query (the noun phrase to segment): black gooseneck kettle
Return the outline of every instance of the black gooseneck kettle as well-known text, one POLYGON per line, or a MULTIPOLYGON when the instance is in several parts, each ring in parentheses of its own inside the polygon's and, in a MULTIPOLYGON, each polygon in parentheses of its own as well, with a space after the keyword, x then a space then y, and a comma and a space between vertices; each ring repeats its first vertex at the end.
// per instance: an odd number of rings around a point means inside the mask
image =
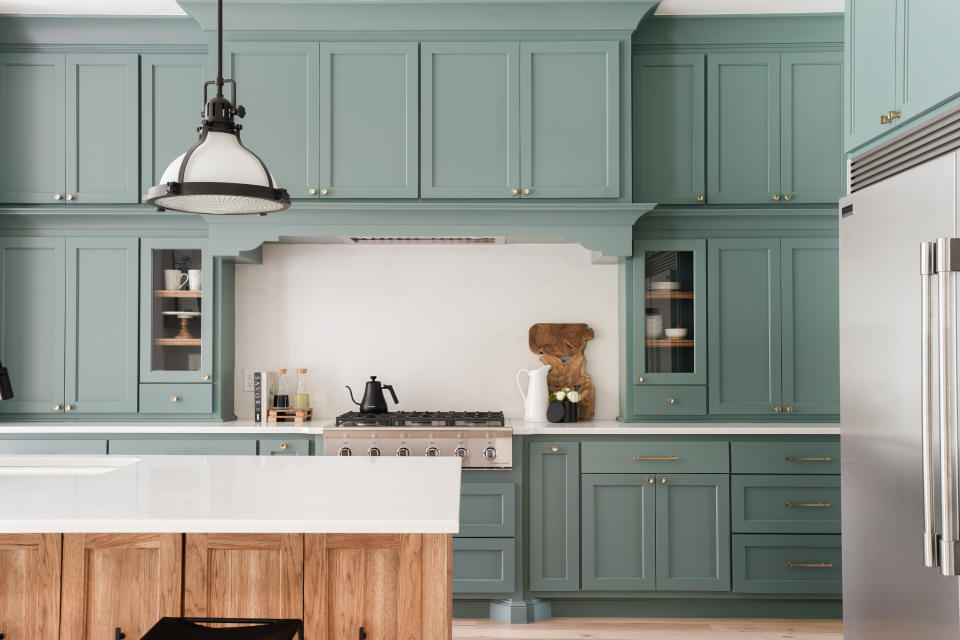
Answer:
POLYGON ((399 402, 392 386, 393 385, 385 385, 378 381, 376 376, 371 376, 370 380, 366 382, 364 393, 361 402, 357 402, 354 398, 351 387, 347 386, 352 401, 360 406, 360 413, 371 414, 388 413, 387 402, 383 392, 384 389, 389 390, 395 404, 399 402))

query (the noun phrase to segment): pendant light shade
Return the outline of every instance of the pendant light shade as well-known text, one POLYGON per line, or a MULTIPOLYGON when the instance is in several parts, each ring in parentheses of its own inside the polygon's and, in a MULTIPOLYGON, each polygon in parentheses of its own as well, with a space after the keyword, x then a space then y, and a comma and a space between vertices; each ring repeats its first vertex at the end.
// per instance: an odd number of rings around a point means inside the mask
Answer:
POLYGON ((218 71, 216 80, 204 83, 204 108, 199 141, 170 164, 164 172, 159 184, 148 189, 146 201, 161 211, 169 209, 184 212, 210 214, 265 214, 290 208, 290 199, 286 190, 278 187, 274 178, 260 158, 241 143, 240 136, 241 125, 234 122, 235 117, 243 118, 246 112, 242 106, 236 106, 236 82, 222 77, 222 0, 218 0, 218 71), (233 88, 232 101, 223 96, 223 84, 231 84, 233 88), (207 89, 211 84, 217 87, 216 97, 206 99, 207 89))

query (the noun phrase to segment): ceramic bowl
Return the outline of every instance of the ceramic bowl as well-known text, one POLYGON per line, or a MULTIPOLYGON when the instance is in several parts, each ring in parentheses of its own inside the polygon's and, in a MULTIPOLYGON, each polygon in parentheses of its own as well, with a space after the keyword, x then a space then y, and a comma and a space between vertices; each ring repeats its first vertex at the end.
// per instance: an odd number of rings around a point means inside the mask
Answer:
POLYGON ((688 332, 687 328, 668 328, 664 330, 665 335, 669 338, 685 338, 688 332))

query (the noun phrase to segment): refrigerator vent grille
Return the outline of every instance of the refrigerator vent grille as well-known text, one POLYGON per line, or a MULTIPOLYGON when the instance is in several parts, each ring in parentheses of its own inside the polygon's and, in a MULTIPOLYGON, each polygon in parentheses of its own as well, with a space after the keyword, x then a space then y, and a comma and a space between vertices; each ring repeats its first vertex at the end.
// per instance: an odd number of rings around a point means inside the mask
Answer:
POLYGON ((960 149, 960 107, 957 107, 905 132, 891 140, 852 159, 849 165, 849 192, 854 193, 871 185, 908 170, 920 164, 937 157, 960 149))

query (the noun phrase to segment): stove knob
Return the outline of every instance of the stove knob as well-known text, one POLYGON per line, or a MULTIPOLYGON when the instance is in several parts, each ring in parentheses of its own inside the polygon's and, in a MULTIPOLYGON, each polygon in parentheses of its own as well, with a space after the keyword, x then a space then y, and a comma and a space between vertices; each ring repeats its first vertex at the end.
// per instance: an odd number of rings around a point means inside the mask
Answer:
POLYGON ((497 456, 497 450, 493 447, 488 447, 483 450, 482 455, 485 460, 489 461, 493 461, 497 456))
POLYGON ((468 457, 469 453, 467 449, 463 447, 459 447, 455 449, 454 455, 461 458, 465 458, 468 457))
POLYGON ((438 448, 434 446, 429 446, 425 452, 426 456, 431 457, 435 457, 440 455, 440 452, 438 448))
POLYGON ((401 447, 396 450, 396 455, 399 456, 403 457, 407 457, 411 455, 410 449, 406 447, 401 447))
POLYGON ((367 455, 370 456, 381 456, 381 450, 377 447, 372 447, 367 450, 367 455))
POLYGON ((345 446, 339 449, 337 455, 343 457, 352 456, 352 452, 350 448, 345 446))

